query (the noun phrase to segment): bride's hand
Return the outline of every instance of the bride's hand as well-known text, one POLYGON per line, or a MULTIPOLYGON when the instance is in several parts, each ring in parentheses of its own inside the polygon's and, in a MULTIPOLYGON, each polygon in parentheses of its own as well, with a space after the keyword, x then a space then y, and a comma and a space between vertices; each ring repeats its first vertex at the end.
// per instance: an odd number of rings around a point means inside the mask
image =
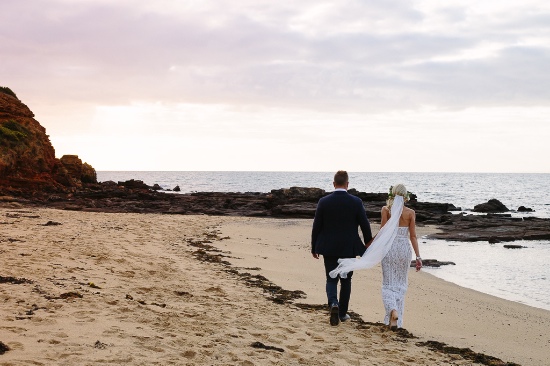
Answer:
POLYGON ((416 270, 417 272, 421 270, 420 269, 422 268, 422 260, 420 259, 416 259, 416 270))

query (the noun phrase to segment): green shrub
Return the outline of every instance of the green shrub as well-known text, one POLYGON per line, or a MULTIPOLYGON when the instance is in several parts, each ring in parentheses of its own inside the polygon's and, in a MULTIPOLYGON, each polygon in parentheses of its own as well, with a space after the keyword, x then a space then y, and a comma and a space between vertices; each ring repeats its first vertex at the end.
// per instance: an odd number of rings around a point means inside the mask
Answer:
POLYGON ((16 143, 24 141, 28 137, 29 131, 25 127, 15 121, 11 120, 0 125, 0 143, 8 145, 11 145, 10 142, 14 142, 16 143))
POLYGON ((0 92, 14 97, 18 99, 15 93, 9 88, 8 87, 4 87, 0 86, 0 92))

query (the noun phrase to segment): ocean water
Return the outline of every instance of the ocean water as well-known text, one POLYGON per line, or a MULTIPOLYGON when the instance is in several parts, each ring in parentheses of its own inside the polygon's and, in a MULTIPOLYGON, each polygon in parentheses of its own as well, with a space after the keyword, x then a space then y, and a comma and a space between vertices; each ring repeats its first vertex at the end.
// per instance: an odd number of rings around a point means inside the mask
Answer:
POLYGON ((550 310, 550 266, 548 262, 550 258, 550 241, 517 241, 513 243, 526 247, 522 249, 505 249, 503 243, 493 244, 486 242, 457 242, 419 238, 419 244, 422 257, 455 262, 455 266, 449 265, 438 268, 424 268, 425 271, 445 280, 469 288, 495 296, 539 308, 550 310))
MULTIPOLYGON (((502 243, 477 242, 473 243, 451 242, 421 238, 420 243, 422 257, 455 262, 457 266, 446 266, 436 269, 424 269, 436 276, 459 285, 506 299, 549 310, 550 304, 550 241, 538 241, 516 242, 527 247, 522 249, 505 249, 502 243)), ((436 173, 384 173, 350 172, 350 187, 364 192, 386 192, 391 185, 402 183, 423 202, 449 202, 469 213, 475 205, 496 197, 511 210, 524 206, 534 209, 533 213, 512 213, 513 216, 530 216, 550 218, 550 174, 436 173)), ((321 188, 327 191, 332 190, 333 173, 329 172, 126 172, 98 171, 98 181, 139 179, 149 185, 158 184, 167 190, 179 185, 182 193, 205 191, 228 192, 268 192, 274 189, 296 186, 321 188)))
MULTIPOLYGON (((390 186, 399 183, 405 184, 408 190, 416 194, 419 200, 425 202, 448 202, 469 211, 477 204, 485 202, 492 198, 497 198, 509 208, 515 210, 522 205, 536 210, 534 214, 521 214, 525 216, 550 217, 550 174, 495 174, 473 173, 384 173, 350 172, 350 187, 365 192, 387 192, 390 186)), ((98 181, 122 181, 132 179, 139 179, 149 185, 158 184, 165 189, 171 189, 179 185, 182 193, 206 191, 227 192, 268 192, 273 189, 286 188, 294 186, 323 188, 327 191, 332 190, 333 173, 325 172, 128 172, 98 171, 98 181)))

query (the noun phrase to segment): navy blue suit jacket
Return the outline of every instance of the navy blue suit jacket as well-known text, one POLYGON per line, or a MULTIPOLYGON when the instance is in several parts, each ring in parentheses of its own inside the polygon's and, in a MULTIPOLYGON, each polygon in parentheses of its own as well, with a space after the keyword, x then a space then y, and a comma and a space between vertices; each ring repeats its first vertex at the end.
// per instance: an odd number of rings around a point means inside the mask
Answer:
POLYGON ((350 194, 344 191, 336 191, 331 194, 320 199, 318 203, 312 229, 312 233, 311 252, 327 256, 336 256, 342 258, 350 258, 362 255, 365 251, 365 247, 358 233, 358 227, 360 227, 365 241, 369 242, 372 238, 371 228, 361 199, 350 194))

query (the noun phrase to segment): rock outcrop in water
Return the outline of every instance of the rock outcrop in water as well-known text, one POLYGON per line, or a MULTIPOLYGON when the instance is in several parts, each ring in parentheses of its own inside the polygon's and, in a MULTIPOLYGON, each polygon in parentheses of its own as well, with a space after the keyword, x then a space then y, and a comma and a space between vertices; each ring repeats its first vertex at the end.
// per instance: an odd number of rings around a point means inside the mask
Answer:
POLYGON ((503 203, 496 199, 490 199, 488 202, 480 204, 474 206, 474 212, 493 213, 501 213, 510 211, 503 203))
POLYGON ((459 241, 487 241, 491 243, 505 242, 519 240, 550 240, 550 219, 537 218, 533 217, 513 217, 509 214, 466 215, 461 213, 454 215, 443 215, 441 218, 441 224, 440 228, 443 232, 434 234, 428 236, 429 238, 459 241))
POLYGON ((19 191, 41 193, 42 191, 51 192, 65 191, 70 188, 81 187, 83 183, 97 183, 96 171, 89 165, 83 162, 75 155, 68 155, 59 159, 55 159, 55 151, 44 128, 34 117, 34 113, 24 104, 7 88, 0 88, 0 194, 15 194, 19 191))

